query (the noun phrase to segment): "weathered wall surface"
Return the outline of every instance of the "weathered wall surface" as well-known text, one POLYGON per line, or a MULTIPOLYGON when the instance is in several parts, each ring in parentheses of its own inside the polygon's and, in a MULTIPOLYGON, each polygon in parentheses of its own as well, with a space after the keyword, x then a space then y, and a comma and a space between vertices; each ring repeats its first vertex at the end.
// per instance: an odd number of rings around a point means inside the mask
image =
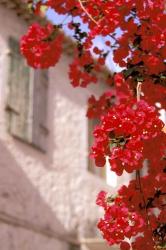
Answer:
POLYGON ((108 189, 108 186, 100 179, 87 171, 88 149, 87 121, 85 116, 87 97, 91 93, 91 89, 86 90, 74 89, 70 86, 67 74, 70 57, 64 55, 62 59, 55 69, 50 70, 48 117, 48 128, 50 132, 48 138, 47 153, 45 154, 30 146, 15 139, 7 133, 5 103, 7 87, 8 63, 8 54, 7 39, 11 35, 19 39, 20 35, 25 34, 26 26, 21 19, 17 17, 13 11, 0 6, 0 243, 0 249, 3 250, 55 250, 67 250, 69 246, 67 242, 69 237, 73 238, 80 237, 93 236, 97 233, 95 226, 99 211, 95 204, 95 200, 97 192, 102 189, 108 189))
POLYGON ((50 238, 43 236, 40 235, 32 231, 28 231, 24 229, 18 228, 12 227, 14 226, 9 226, 6 224, 0 224, 0 233, 1 249, 4 250, 33 250, 40 249, 53 250, 51 249, 61 250, 68 249, 67 245, 66 245, 60 241, 54 239, 50 237, 50 238))

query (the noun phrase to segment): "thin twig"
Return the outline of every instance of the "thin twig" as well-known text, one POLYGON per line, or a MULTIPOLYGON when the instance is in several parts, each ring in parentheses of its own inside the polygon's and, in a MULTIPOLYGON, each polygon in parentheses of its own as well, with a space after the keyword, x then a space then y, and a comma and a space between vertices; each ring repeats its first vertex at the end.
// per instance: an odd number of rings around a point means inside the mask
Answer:
MULTIPOLYGON (((99 22, 96 21, 87 10, 84 6, 83 3, 83 1, 79 0, 78 1, 82 9, 87 15, 90 19, 92 21, 98 26, 99 26, 99 22)), ((110 36, 114 41, 118 42, 118 41, 113 35, 109 34, 108 36, 110 36)), ((101 21, 100 19, 99 21, 101 21)), ((86 1, 85 2, 86 4, 86 1)))
POLYGON ((140 174, 140 170, 137 170, 136 173, 136 179, 138 182, 140 192, 142 196, 142 199, 144 204, 146 217, 147 225, 150 229, 152 235, 152 239, 154 244, 154 246, 157 250, 156 242, 155 244, 155 239, 153 237, 153 230, 151 225, 149 216, 148 211, 148 209, 146 203, 144 192, 142 187, 140 174))
POLYGON ((79 3, 81 8, 82 8, 82 9, 93 22, 98 26, 98 22, 96 21, 86 9, 83 4, 81 0, 78 0, 79 3))

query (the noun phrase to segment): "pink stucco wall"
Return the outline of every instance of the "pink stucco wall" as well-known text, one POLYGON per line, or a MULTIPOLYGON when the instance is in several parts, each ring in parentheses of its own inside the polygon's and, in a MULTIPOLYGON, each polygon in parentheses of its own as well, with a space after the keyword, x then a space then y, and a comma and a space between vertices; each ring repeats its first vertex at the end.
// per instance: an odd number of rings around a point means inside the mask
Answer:
POLYGON ((26 26, 22 20, 16 16, 14 11, 0 6, 0 249, 3 250, 68 250, 70 240, 82 237, 90 237, 96 235, 96 221, 99 216, 99 211, 95 204, 95 198, 98 191, 102 189, 110 189, 105 182, 87 171, 88 149, 87 120, 85 116, 87 98, 95 88, 96 93, 101 93, 101 87, 97 88, 93 87, 85 90, 75 89, 71 88, 67 75, 68 65, 70 58, 65 54, 55 69, 50 70, 48 117, 48 127, 50 132, 47 145, 48 151, 44 154, 32 147, 15 139, 8 134, 6 127, 6 120, 5 101, 7 90, 8 58, 7 38, 11 35, 19 39, 20 35, 25 34, 26 26))

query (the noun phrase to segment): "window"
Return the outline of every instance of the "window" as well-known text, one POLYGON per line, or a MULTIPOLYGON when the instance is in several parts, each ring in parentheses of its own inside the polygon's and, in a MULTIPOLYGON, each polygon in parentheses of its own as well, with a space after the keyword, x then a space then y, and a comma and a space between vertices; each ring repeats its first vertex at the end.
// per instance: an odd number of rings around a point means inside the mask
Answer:
POLYGON ((10 52, 9 61, 8 86, 6 106, 7 116, 8 129, 11 135, 21 140, 34 146, 44 152, 46 151, 46 140, 48 135, 48 131, 46 123, 47 121, 47 107, 48 85, 48 72, 45 70, 34 70, 28 67, 24 59, 20 54, 19 49, 19 43, 15 39, 11 38, 9 40, 9 48, 10 52))
MULTIPOLYGON (((100 168, 95 166, 94 160, 89 157, 88 164, 88 170, 92 173, 96 175, 105 180, 107 184, 113 187, 116 187, 118 183, 118 179, 117 176, 114 172, 110 170, 110 166, 108 161, 106 161, 106 163, 105 167, 100 168)), ((88 134, 89 140, 89 153, 91 149, 91 147, 93 144, 93 131, 96 125, 99 124, 99 120, 97 119, 92 119, 88 121, 88 130, 89 136, 88 134)))

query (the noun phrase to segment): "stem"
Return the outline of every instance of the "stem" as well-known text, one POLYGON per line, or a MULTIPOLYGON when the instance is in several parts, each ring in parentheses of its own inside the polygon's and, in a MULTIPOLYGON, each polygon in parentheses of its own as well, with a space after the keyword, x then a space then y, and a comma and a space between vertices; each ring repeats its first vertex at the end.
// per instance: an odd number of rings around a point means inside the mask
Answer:
POLYGON ((147 224, 150 225, 149 220, 148 214, 148 210, 146 204, 146 202, 143 190, 141 182, 140 171, 141 170, 137 170, 136 173, 136 181, 137 179, 139 189, 142 196, 142 198, 146 212, 146 214, 147 224))
POLYGON ((137 87, 137 101, 140 101, 141 97, 141 92, 142 82, 138 82, 137 87))
POLYGON ((147 226, 148 226, 150 230, 152 235, 152 239, 154 244, 155 249, 157 249, 157 247, 155 243, 155 239, 153 237, 153 231, 152 227, 150 223, 150 219, 148 213, 148 209, 146 205, 146 201, 142 186, 141 182, 140 171, 141 170, 137 170, 136 173, 136 179, 138 182, 139 189, 142 196, 143 203, 144 203, 146 218, 147 226))

